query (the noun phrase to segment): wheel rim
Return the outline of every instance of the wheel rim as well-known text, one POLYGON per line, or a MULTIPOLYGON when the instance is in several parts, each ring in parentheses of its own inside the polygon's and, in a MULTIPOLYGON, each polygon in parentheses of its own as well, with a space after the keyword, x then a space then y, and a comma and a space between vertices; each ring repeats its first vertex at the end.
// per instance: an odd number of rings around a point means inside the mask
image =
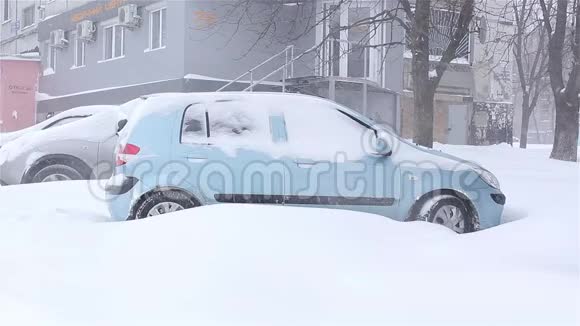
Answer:
POLYGON ((437 211, 433 218, 433 223, 443 225, 449 228, 458 233, 464 233, 465 229, 465 220, 464 215, 459 207, 451 205, 444 205, 437 211))
POLYGON ((156 205, 148 211, 147 217, 150 217, 165 214, 167 213, 179 211, 184 209, 184 207, 176 203, 172 202, 163 202, 156 205))
POLYGON ((72 180, 71 178, 63 174, 51 174, 44 178, 41 182, 50 182, 63 181, 67 181, 72 180))

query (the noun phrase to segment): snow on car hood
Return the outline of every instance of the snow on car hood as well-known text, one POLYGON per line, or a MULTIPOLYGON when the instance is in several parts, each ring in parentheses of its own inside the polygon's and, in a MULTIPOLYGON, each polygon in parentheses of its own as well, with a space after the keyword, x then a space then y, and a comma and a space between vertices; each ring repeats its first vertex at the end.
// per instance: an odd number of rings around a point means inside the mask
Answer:
POLYGON ((124 118, 125 114, 118 110, 111 110, 96 114, 81 120, 57 127, 24 134, 0 148, 0 164, 13 159, 21 154, 52 142, 58 141, 75 140, 83 140, 91 142, 100 142, 114 135, 117 130, 117 124, 119 120, 124 118))
POLYGON ((422 167, 438 168, 442 170, 449 170, 458 171, 484 169, 476 163, 475 163, 441 151, 420 146, 399 138, 397 138, 393 146, 393 153, 391 158, 395 164, 400 165, 410 164, 422 167))
POLYGON ((73 108, 57 114, 50 118, 30 127, 22 129, 17 131, 4 133, 0 133, 0 147, 28 133, 39 131, 51 124, 59 120, 67 117, 80 116, 90 116, 99 113, 103 112, 105 110, 110 110, 119 108, 119 106, 113 105, 94 105, 92 106, 85 106, 73 108))

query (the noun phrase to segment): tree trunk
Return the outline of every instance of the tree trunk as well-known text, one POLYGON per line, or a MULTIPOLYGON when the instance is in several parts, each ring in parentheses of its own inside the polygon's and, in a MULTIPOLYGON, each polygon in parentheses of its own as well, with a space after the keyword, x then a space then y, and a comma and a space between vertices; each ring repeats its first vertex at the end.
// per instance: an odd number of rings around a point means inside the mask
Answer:
POLYGON ((430 84, 418 82, 414 86, 414 143, 423 146, 431 148, 433 147, 434 124, 434 91, 430 84))
POLYGON ((520 148, 525 149, 527 148, 527 142, 529 126, 529 122, 531 114, 530 105, 530 98, 529 93, 524 91, 522 98, 522 118, 521 123, 520 144, 520 148))
POLYGON ((522 122, 521 126, 520 143, 520 148, 525 149, 527 148, 529 123, 531 114, 527 108, 523 106, 522 107, 522 122))
POLYGON ((578 143, 579 127, 578 123, 579 119, 578 100, 572 100, 573 103, 568 102, 563 94, 558 94, 561 96, 556 96, 555 102, 556 106, 556 119, 553 148, 550 157, 554 159, 576 162, 578 153, 578 143))
POLYGON ((414 93, 414 143, 423 146, 433 148, 434 97, 435 89, 429 75, 430 66, 429 49, 429 38, 430 20, 431 0, 423 0, 416 4, 415 13, 415 33, 413 41, 414 49, 412 64, 413 89, 414 93))

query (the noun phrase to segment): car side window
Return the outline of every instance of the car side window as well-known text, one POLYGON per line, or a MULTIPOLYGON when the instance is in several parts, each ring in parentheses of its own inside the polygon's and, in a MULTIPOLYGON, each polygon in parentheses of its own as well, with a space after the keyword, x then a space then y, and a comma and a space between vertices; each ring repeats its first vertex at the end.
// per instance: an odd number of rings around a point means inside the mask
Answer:
POLYGON ((185 111, 182 126, 182 130, 181 143, 225 143, 230 144, 240 141, 249 143, 260 142, 272 139, 268 116, 266 112, 257 107, 253 107, 248 103, 241 101, 217 101, 213 103, 192 105, 185 111))
POLYGON ((267 112, 257 104, 239 99, 234 100, 227 100, 217 101, 208 105, 210 133, 210 141, 213 143, 226 143, 239 142, 260 143, 271 139, 269 118, 267 112))
POLYGON ((182 123, 181 136, 181 143, 208 143, 208 135, 206 123, 207 118, 205 107, 200 104, 192 104, 185 110, 182 123))
POLYGON ((358 159, 364 156, 364 142, 370 129, 346 115, 331 105, 324 103, 313 103, 309 105, 297 105, 284 110, 288 143, 294 151, 293 155, 302 158, 333 161, 341 154, 345 154, 347 159, 358 159))

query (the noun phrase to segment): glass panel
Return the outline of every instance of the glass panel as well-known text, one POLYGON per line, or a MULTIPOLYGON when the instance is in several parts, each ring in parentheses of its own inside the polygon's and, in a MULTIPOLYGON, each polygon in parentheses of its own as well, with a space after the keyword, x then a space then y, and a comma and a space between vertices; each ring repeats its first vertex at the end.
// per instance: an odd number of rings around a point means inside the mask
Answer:
POLYGON ((189 107, 185 113, 182 124, 182 128, 181 143, 207 143, 206 123, 205 108, 201 105, 197 104, 189 107))
POLYGON ((329 104, 325 102, 320 102, 320 106, 297 106, 284 111, 284 115, 287 129, 288 143, 291 149, 297 150, 300 154, 301 158, 317 160, 321 157, 334 158, 340 153, 346 154, 348 159, 352 159, 356 157, 362 157, 364 154, 363 142, 367 129, 358 123, 336 110, 329 104), (305 115, 310 118, 304 119, 305 115), (303 145, 308 143, 308 147, 303 145))
POLYGON ((23 10, 23 27, 29 26, 33 24, 34 23, 34 19, 35 7, 34 5, 28 7, 23 10))
POLYGON ((329 31, 328 37, 330 46, 329 47, 329 51, 327 59, 328 61, 329 72, 328 72, 330 76, 339 76, 340 72, 341 42, 340 44, 340 8, 336 5, 327 5, 327 15, 330 15, 329 22, 329 31))
POLYGON ((5 21, 9 19, 9 4, 8 0, 4 0, 3 15, 3 20, 5 21))
POLYGON ((123 28, 119 26, 115 26, 115 52, 114 57, 120 57, 124 55, 124 51, 123 36, 124 30, 123 28))
POLYGON ((151 49, 155 49, 160 47, 160 41, 161 16, 161 12, 159 11, 154 11, 151 15, 151 49))
POLYGON ((104 59, 111 59, 113 54, 113 27, 110 27, 105 29, 105 54, 104 59))
POLYGON ((166 45, 166 9, 162 9, 161 14, 161 45, 162 47, 166 45))
POLYGON ((84 65, 84 42, 81 40, 77 39, 76 42, 76 51, 75 66, 79 67, 84 65))
MULTIPOLYGON (((349 29, 348 34, 349 34, 348 39, 350 46, 350 52, 348 56, 348 76, 353 77, 364 78, 368 77, 369 50, 365 47, 370 44, 370 29, 368 24, 362 24, 362 25, 349 29)), ((366 7, 361 7, 359 8, 349 8, 348 17, 348 23, 350 27, 357 22, 370 17, 370 8, 366 7)))
POLYGON ((49 47, 50 55, 50 66, 53 71, 55 71, 56 65, 56 58, 57 52, 55 48, 53 47, 49 47))
POLYGON ((220 102, 209 105, 208 107, 210 126, 210 135, 212 142, 221 143, 219 142, 228 143, 238 140, 250 143, 258 143, 271 142, 270 125, 268 114, 264 109, 251 104, 237 101, 220 102))

